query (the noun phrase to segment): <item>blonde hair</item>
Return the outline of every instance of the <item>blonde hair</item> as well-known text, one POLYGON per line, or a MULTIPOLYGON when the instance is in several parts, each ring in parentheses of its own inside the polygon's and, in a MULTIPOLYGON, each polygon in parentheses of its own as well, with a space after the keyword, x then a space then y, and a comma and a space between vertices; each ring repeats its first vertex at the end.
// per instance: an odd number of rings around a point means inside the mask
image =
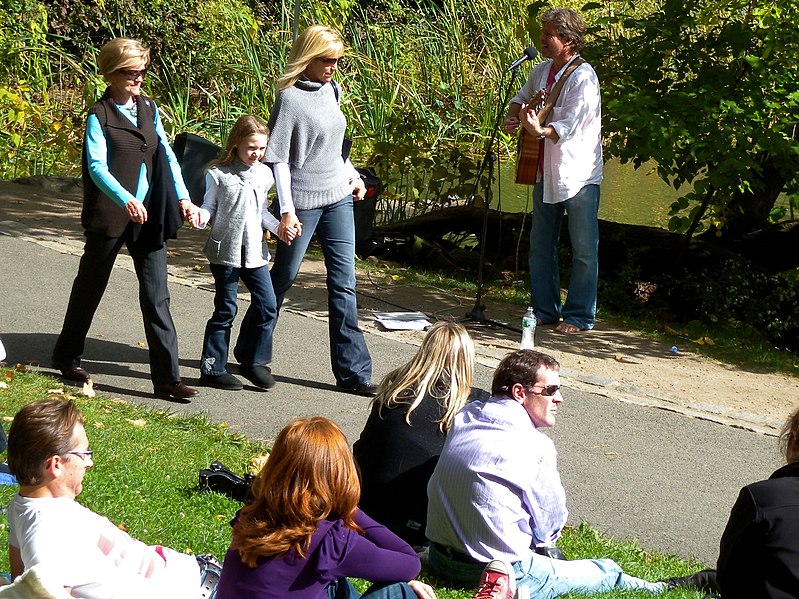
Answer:
POLYGON ((321 25, 314 25, 305 29, 293 43, 284 73, 278 80, 277 89, 282 90, 294 85, 313 59, 323 57, 340 58, 344 53, 344 45, 340 34, 333 28, 321 25))
POLYGON ((138 68, 143 64, 145 68, 149 66, 150 62, 150 49, 137 40, 129 38, 115 38, 107 43, 102 47, 98 56, 97 63, 99 71, 107 81, 113 73, 121 69, 130 68, 134 67, 138 68))
POLYGON ((430 329, 415 356, 405 365, 392 371, 383 379, 373 402, 381 414, 384 407, 390 409, 402 405, 408 405, 405 420, 409 425, 411 414, 427 394, 439 401, 445 412, 439 421, 439 427, 443 434, 449 431, 455 414, 464 406, 471 392, 475 355, 473 343, 464 326, 453 322, 438 322, 430 329))
POLYGON ((799 462, 799 409, 797 409, 788 419, 780 435, 780 448, 786 459, 787 463, 799 462))
POLYGON ((232 127, 227 139, 225 147, 219 158, 209 163, 208 167, 229 165, 236 159, 236 147, 249 137, 253 135, 265 135, 268 141, 269 130, 267 125, 262 120, 255 116, 251 115, 244 115, 239 117, 232 127))
POLYGON ((321 417, 294 420, 280 432, 267 462, 253 483, 253 501, 241 510, 232 531, 231 549, 236 550, 246 565, 255 567, 259 558, 281 555, 293 549, 304 559, 319 521, 326 520, 342 520, 345 526, 362 534, 363 530, 353 520, 360 498, 360 483, 348 441, 339 427, 329 419, 321 417))

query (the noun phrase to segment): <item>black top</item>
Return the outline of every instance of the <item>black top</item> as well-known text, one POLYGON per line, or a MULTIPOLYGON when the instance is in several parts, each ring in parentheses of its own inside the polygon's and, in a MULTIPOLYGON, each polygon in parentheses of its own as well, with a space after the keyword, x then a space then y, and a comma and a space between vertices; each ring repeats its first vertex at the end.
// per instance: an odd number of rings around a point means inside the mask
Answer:
MULTIPOLYGON (((358 441, 353 445, 353 453, 360 472, 362 488, 360 507, 367 514, 412 545, 421 545, 427 542, 424 535, 427 509, 427 484, 443 448, 445 436, 440 430, 438 421, 444 415, 444 409, 439 402, 428 394, 410 415, 410 427, 405 421, 407 406, 401 406, 391 409, 383 409, 381 418, 377 405, 373 405, 370 415, 358 441)), ((479 389, 472 389, 469 400, 488 398, 488 393, 479 389)))
POLYGON ((799 597, 799 463, 792 463, 779 469, 767 480, 754 483, 743 488, 731 512, 729 520, 721 539, 718 563, 718 581, 723 599, 793 599, 799 597))

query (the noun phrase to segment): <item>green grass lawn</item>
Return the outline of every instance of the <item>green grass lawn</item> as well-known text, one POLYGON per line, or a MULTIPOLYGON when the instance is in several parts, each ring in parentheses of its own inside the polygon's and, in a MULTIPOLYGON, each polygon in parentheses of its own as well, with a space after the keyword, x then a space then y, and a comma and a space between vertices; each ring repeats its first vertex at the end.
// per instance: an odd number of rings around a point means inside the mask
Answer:
MULTIPOLYGON (((31 372, 18 372, 0 367, 0 379, 6 386, 0 389, 0 417, 6 432, 16 411, 29 402, 53 396, 73 397, 84 413, 86 430, 94 453, 94 466, 87 475, 79 502, 105 516, 135 537, 149 544, 163 544, 188 553, 212 553, 222 559, 230 539, 229 524, 240 504, 223 496, 197 492, 198 471, 216 459, 238 473, 246 471, 252 458, 265 452, 266 448, 228 430, 224 424, 211 423, 204 416, 182 417, 102 397, 88 398, 78 396, 74 388, 64 386, 54 379, 31 372)), ((647 552, 634 542, 620 543, 604 537, 585 524, 566 530, 560 544, 570 558, 609 557, 615 560, 630 574, 652 580, 691 573, 700 568, 699 564, 686 562, 676 557, 647 552)), ((449 589, 428 577, 441 599, 466 599, 472 597, 473 589, 449 589)), ((674 591, 661 595, 669 599, 699 597, 698 592, 674 591)), ((6 505, 17 489, 11 487, 0 487, 0 504, 6 505)), ((0 516, 0 547, 7 547, 8 523, 0 516)), ((628 592, 603 593, 601 597, 648 597, 648 593, 628 592)), ((4 548, 0 553, 0 571, 9 571, 8 557, 4 548)), ((585 596, 571 593, 569 597, 585 596)))

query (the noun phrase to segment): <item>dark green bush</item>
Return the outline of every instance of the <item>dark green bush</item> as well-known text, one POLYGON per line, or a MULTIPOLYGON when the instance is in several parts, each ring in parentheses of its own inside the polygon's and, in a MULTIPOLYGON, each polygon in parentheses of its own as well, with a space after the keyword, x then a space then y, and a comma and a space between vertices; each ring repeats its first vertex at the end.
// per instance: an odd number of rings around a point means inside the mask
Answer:
POLYGON ((698 318, 704 321, 716 323, 741 322, 756 329, 775 346, 795 351, 799 348, 799 271, 789 271, 775 274, 762 272, 738 259, 725 261, 717 268, 666 278, 659 286, 667 291, 667 305, 683 318, 698 318))

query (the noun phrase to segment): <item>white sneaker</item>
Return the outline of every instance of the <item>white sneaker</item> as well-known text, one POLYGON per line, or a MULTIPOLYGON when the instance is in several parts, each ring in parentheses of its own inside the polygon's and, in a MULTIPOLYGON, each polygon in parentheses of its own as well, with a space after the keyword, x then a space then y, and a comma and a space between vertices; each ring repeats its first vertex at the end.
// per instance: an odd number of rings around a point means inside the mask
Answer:
POLYGON ((512 566, 507 562, 502 560, 492 560, 485 567, 476 593, 472 599, 513 599, 517 597, 516 592, 516 584, 515 577, 512 566))

